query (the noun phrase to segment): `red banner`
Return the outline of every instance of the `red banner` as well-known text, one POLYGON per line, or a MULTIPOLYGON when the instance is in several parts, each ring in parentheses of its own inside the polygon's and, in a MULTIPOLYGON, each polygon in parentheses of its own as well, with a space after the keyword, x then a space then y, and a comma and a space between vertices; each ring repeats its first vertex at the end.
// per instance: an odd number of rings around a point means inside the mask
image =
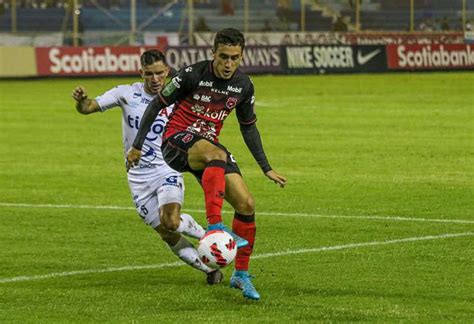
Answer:
POLYGON ((38 76, 52 76, 56 75, 64 76, 68 75, 75 76, 100 75, 133 75, 137 73, 140 67, 140 54, 148 48, 146 47, 62 47, 41 48, 36 48, 36 57, 38 76))
POLYGON ((395 69, 424 70, 457 69, 470 69, 474 68, 474 45, 449 44, 417 45, 414 44, 410 45, 387 45, 387 53, 388 69, 395 69))

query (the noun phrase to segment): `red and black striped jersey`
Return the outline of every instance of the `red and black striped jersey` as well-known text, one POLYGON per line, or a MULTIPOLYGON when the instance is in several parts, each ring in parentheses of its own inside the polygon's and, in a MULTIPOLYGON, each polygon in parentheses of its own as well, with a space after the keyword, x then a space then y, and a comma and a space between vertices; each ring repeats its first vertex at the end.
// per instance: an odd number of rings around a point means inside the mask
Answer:
POLYGON ((169 118, 164 135, 164 139, 179 131, 190 131, 217 143, 220 131, 227 116, 235 109, 239 123, 244 124, 252 124, 256 122, 256 116, 254 112, 254 87, 249 77, 238 69, 230 79, 226 80, 216 77, 213 72, 212 61, 202 61, 182 69, 166 84, 158 98, 166 105, 176 104, 169 118))

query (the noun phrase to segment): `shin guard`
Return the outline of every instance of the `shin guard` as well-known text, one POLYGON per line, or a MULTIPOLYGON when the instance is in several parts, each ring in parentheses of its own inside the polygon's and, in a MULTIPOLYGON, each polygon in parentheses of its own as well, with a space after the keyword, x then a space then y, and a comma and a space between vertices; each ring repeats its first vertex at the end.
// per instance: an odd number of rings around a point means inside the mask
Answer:
POLYGON ((226 162, 219 160, 213 160, 207 164, 204 170, 202 178, 202 185, 204 192, 205 198, 206 216, 208 224, 213 224, 222 222, 222 218, 221 214, 225 192, 225 170, 226 162))
POLYGON ((249 265, 250 257, 253 251, 253 244, 254 246, 256 232, 255 217, 254 215, 242 215, 235 212, 232 227, 233 232, 243 238, 247 240, 249 244, 242 248, 237 251, 237 255, 235 261, 235 269, 238 271, 248 271, 249 265))

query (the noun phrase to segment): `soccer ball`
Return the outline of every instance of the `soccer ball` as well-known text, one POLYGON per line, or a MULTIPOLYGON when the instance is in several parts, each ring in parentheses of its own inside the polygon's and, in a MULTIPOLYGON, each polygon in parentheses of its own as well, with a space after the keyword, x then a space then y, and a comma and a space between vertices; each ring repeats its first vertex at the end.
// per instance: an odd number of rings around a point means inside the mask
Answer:
POLYGON ((208 266, 215 269, 222 268, 232 263, 236 255, 237 251, 236 242, 230 234, 221 230, 214 230, 208 232, 200 239, 198 249, 199 256, 202 262, 208 266))

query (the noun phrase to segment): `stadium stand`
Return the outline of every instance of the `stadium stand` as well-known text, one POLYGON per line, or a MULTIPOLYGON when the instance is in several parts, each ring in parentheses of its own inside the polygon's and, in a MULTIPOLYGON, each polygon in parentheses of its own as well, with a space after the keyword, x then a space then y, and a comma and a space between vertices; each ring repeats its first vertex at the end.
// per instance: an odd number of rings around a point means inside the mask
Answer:
MULTIPOLYGON (((42 32, 70 30, 72 22, 67 8, 68 0, 17 0, 17 32, 42 32)), ((251 0, 249 4, 248 31, 301 31, 301 0, 251 0), (287 8, 283 18, 280 10, 283 2, 287 8)), ((80 19, 82 32, 109 31, 116 32, 130 30, 130 1, 122 0, 85 0, 80 2, 82 6, 80 19)), ((374 30, 405 31, 409 29, 410 17, 410 1, 372 0, 362 0, 360 18, 362 30, 374 30)), ((444 0, 415 0, 415 25, 417 30, 435 31, 440 30, 462 30, 460 1, 444 0)), ((163 0, 136 0, 137 26, 147 25, 145 30, 171 32, 182 31, 188 28, 185 9, 186 1, 182 0, 173 5, 162 15, 155 19, 156 12, 171 1, 163 0)), ((228 26, 244 29, 244 1, 230 0, 195 0, 194 16, 196 21, 202 17, 212 32, 228 26)), ((353 30, 355 22, 354 0, 307 0, 305 22, 305 31, 330 31, 338 16, 346 17, 353 30)), ((0 31, 11 31, 11 9, 8 1, 0 1, 0 31)), ((468 0, 468 21, 474 14, 474 0, 468 0)))
MULTIPOLYGON (((410 1, 400 1, 380 0, 376 1, 364 0, 361 5, 360 19, 362 30, 378 30, 405 31, 409 29, 410 13, 410 1)), ((461 8, 460 3, 455 3, 450 0, 424 0, 422 1, 415 1, 415 23, 416 29, 420 29, 420 26, 428 26, 429 31, 441 30, 441 21, 446 17, 450 23, 450 29, 457 30, 462 29, 460 18, 461 14, 461 8)), ((355 10, 349 6, 348 2, 338 1, 325 1, 328 6, 335 5, 340 11, 341 15, 350 17, 351 21, 355 22, 355 10)))

